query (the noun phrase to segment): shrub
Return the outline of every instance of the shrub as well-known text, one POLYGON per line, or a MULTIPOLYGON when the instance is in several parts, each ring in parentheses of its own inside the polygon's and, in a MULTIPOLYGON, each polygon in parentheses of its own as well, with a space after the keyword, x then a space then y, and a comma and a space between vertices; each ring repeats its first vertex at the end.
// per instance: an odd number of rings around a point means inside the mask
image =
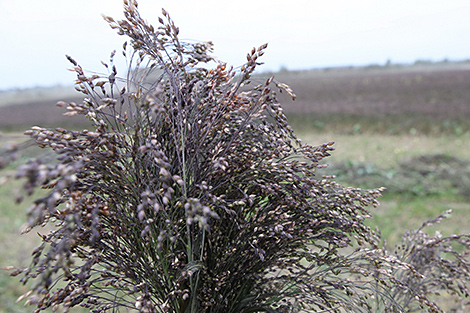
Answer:
POLYGON ((178 39, 179 30, 164 10, 159 27, 150 26, 140 15, 135 1, 124 0, 125 20, 104 19, 121 34, 130 37, 130 44, 123 45, 123 54, 132 61, 125 78, 119 78, 113 59, 103 65, 110 71, 105 75, 88 75, 73 58, 68 57, 77 75, 76 88, 86 96, 82 103, 57 103, 67 109, 67 115, 85 115, 90 121, 90 130, 76 131, 35 127, 26 132, 39 146, 55 152, 56 160, 33 159, 18 168, 17 177, 25 180, 24 191, 30 196, 36 188, 48 189, 47 195, 35 200, 28 211, 28 231, 40 225, 55 224, 50 232, 41 236, 44 242, 34 251, 31 266, 16 270, 12 276, 23 274, 22 283, 35 279, 30 292, 24 295, 28 303, 36 305, 38 312, 47 308, 67 310, 79 305, 95 312, 131 310, 142 312, 339 312, 343 311, 370 312, 377 306, 391 312, 404 311, 408 304, 396 300, 390 287, 413 296, 409 301, 417 301, 432 311, 437 310, 424 291, 414 289, 395 278, 393 269, 408 270, 419 277, 418 269, 380 248, 378 235, 364 224, 368 205, 377 205, 380 189, 364 191, 339 185, 330 178, 318 176, 323 166, 319 163, 333 151, 332 142, 314 147, 301 142, 292 131, 276 98, 277 92, 285 92, 296 98, 289 86, 271 79, 251 85, 250 79, 267 45, 254 49, 247 56, 247 62, 237 71, 210 56, 211 43, 185 43, 178 39))

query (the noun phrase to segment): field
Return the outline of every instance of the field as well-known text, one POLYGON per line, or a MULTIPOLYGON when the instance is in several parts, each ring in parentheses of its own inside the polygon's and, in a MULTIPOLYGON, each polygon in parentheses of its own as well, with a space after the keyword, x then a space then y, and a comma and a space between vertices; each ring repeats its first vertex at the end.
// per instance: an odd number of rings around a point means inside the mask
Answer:
MULTIPOLYGON (((407 66, 401 66, 331 69, 304 71, 283 71, 275 74, 276 80, 289 84, 297 95, 297 100, 293 102, 281 95, 282 103, 292 125, 302 140, 314 145, 329 141, 335 141, 336 152, 326 161, 330 165, 323 173, 336 175, 338 180, 344 184, 363 188, 386 187, 380 207, 371 210, 374 217, 370 222, 370 226, 379 226, 391 246, 398 242, 402 233, 408 229, 417 228, 427 219, 432 218, 449 209, 454 210, 451 218, 438 227, 445 234, 468 232, 470 224, 467 213, 470 209, 470 63, 461 62, 407 66)), ((55 108, 56 100, 80 101, 79 97, 71 93, 61 93, 51 89, 36 93, 29 91, 13 93, 0 92, 0 129, 3 133, 2 142, 19 140, 18 134, 33 125, 52 127, 88 127, 85 120, 63 116, 64 109, 55 108)), ((24 220, 25 206, 15 206, 12 195, 19 185, 10 184, 0 187, 0 267, 27 263, 30 252, 40 240, 35 233, 20 237, 19 232, 24 220)), ((25 289, 5 272, 0 272, 0 313, 13 312, 30 312, 14 301, 25 289)), ((259 76, 269 76, 265 73, 259 76)))
POLYGON ((366 188, 386 186, 380 208, 372 210, 374 217, 370 224, 379 226, 390 245, 395 244, 405 230, 419 227, 425 220, 434 217, 448 209, 454 210, 451 218, 439 226, 445 234, 468 232, 470 223, 467 213, 470 207, 470 68, 468 63, 447 64, 441 63, 403 67, 399 66, 383 67, 351 68, 280 73, 278 80, 287 82, 298 96, 294 102, 286 100, 284 107, 295 130, 304 141, 313 144, 335 141, 336 150, 327 162, 330 166, 327 172, 336 175, 338 180, 347 185, 366 188))

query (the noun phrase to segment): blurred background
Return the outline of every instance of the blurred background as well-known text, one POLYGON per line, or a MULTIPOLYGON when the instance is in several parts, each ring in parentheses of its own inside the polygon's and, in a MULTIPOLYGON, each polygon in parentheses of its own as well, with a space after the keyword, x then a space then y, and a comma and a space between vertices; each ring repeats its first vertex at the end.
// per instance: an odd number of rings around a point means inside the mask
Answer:
MULTIPOLYGON (((363 188, 386 187, 379 208, 370 208, 373 216, 369 225, 380 227, 390 246, 396 244, 405 230, 419 227, 422 222, 449 209, 454 210, 449 221, 438 226, 443 234, 469 232, 470 188, 470 17, 470 2, 462 0, 416 0, 412 1, 398 0, 319 1, 315 0, 273 1, 242 0, 225 2, 213 0, 139 0, 139 9, 144 18, 156 26, 163 7, 168 11, 180 30, 180 39, 188 41, 212 41, 215 45, 214 56, 234 67, 241 66, 252 47, 269 44, 255 79, 263 80, 270 76, 291 86, 297 96, 296 102, 281 94, 280 100, 291 124, 303 140, 313 145, 335 140, 337 149, 327 161, 329 166, 322 174, 334 174, 342 184, 363 188)), ((71 67, 64 55, 71 55, 84 69, 100 73, 106 72, 100 61, 107 61, 112 50, 117 49, 116 62, 119 74, 124 75, 127 69, 125 60, 119 52, 125 38, 117 35, 102 18, 103 14, 122 19, 122 0, 41 0, 0 1, 0 135, 1 146, 25 141, 22 132, 35 124, 46 127, 90 128, 86 121, 63 116, 64 110, 55 106, 57 100, 80 101, 81 97, 74 89, 75 73, 66 70, 71 67)), ((20 185, 14 182, 0 187, 0 266, 28 264, 30 252, 40 240, 36 235, 19 236, 28 201, 22 206, 14 205, 14 195, 20 185)), ((0 271, 0 312, 30 312, 15 301, 26 289, 4 271, 0 271)), ((0 175, 14 172, 11 166, 0 175)), ((33 156, 39 151, 31 150, 28 155, 33 156)))

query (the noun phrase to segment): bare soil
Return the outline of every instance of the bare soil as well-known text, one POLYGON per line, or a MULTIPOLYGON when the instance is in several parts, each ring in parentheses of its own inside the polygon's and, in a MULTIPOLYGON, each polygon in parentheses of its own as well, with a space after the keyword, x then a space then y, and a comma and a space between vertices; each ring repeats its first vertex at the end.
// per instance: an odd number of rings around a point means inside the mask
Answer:
MULTIPOLYGON (((434 120, 461 121, 470 124, 470 67, 468 63, 461 64, 399 67, 377 67, 290 71, 273 74, 276 80, 289 84, 297 96, 296 101, 292 101, 285 95, 281 95, 280 99, 286 113, 292 115, 316 115, 320 116, 343 115, 377 118, 385 120, 391 116, 403 118, 418 116, 428 118, 431 124, 434 120)), ((84 118, 72 118, 63 116, 65 109, 56 107, 54 101, 38 98, 36 102, 27 97, 24 102, 18 101, 13 105, 0 106, 0 130, 16 130, 34 125, 49 127, 55 127, 86 122, 84 118)), ((56 100, 73 101, 77 102, 82 101, 78 95, 64 99, 57 96, 56 100)))
POLYGON ((403 114, 417 114, 448 119, 460 119, 463 115, 470 118, 470 67, 463 65, 459 67, 453 66, 442 66, 395 68, 372 68, 312 71, 301 71, 276 74, 275 79, 288 83, 297 95, 296 101, 288 103, 284 106, 286 113, 335 113, 376 116, 403 114))
MULTIPOLYGON (((67 111, 63 108, 56 107, 56 102, 63 99, 58 99, 55 101, 38 99, 37 101, 28 101, 23 103, 0 107, 0 129, 5 130, 13 130, 18 131, 25 130, 32 126, 36 125, 44 127, 61 127, 85 123, 86 119, 82 116, 69 117, 62 115, 67 111)), ((66 100, 69 102, 78 102, 82 101, 82 98, 78 97, 73 97, 66 100)))

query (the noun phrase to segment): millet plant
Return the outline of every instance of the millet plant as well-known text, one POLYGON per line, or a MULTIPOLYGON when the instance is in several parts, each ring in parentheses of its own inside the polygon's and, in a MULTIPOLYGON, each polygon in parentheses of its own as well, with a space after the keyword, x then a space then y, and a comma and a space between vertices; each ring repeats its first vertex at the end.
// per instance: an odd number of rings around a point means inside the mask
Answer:
MULTIPOLYGON (((140 16, 135 0, 124 0, 124 21, 104 16, 111 27, 130 39, 123 45, 123 54, 130 61, 127 73, 120 78, 112 59, 103 64, 108 71, 106 75, 88 74, 72 57, 67 57, 77 75, 76 89, 85 95, 82 103, 57 103, 71 115, 85 115, 90 121, 90 128, 79 131, 34 127, 26 132, 40 147, 54 152, 55 159, 34 158, 18 168, 17 177, 24 180, 24 192, 30 195, 39 187, 48 191, 28 208, 28 230, 51 223, 51 231, 40 235, 43 241, 33 252, 31 266, 14 270, 24 284, 34 280, 30 291, 22 297, 39 311, 49 308, 66 312, 79 305, 93 312, 116 312, 121 311, 192 313, 289 312, 410 312, 415 305, 431 312, 439 312, 437 305, 429 300, 427 291, 413 286, 425 277, 409 254, 390 254, 381 246, 379 235, 365 224, 369 205, 376 206, 381 189, 364 191, 342 186, 329 177, 322 176, 323 161, 333 149, 332 142, 315 146, 304 144, 293 132, 275 95, 282 91, 296 98, 290 87, 271 78, 263 79, 252 77, 267 44, 247 53, 247 62, 236 70, 211 57, 211 42, 188 43, 178 40, 179 30, 164 9, 157 28, 149 24, 140 16)), ((463 283, 468 277, 468 259, 459 253, 452 265, 460 271, 463 283)), ((467 293, 466 284, 445 280, 458 293, 467 293)), ((455 239, 464 243, 465 235, 455 239)))

